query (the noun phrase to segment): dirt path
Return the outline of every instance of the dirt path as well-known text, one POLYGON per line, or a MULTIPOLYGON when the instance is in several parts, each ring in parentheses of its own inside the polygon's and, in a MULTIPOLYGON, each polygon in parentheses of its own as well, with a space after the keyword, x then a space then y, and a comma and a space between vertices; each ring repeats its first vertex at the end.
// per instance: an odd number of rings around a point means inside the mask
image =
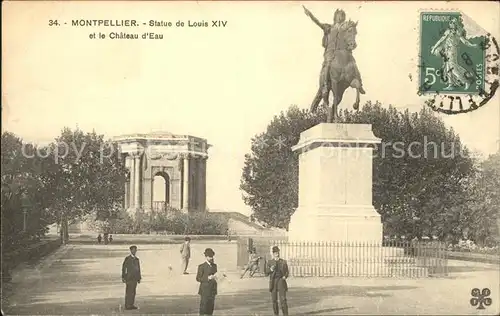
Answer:
MULTIPOLYGON (((500 276, 497 266, 452 261, 450 278, 431 279, 307 278, 289 279, 290 290, 288 297, 291 315, 367 314, 378 315, 411 314, 430 315, 449 314, 490 315, 499 313, 500 291, 498 283, 500 276), (490 288, 493 304, 482 311, 470 305, 471 291, 473 287, 490 288)), ((115 314, 122 312, 124 287, 120 279, 120 271, 123 258, 127 255, 127 248, 119 245, 102 246, 92 245, 73 245, 49 258, 36 268, 27 268, 16 272, 11 305, 4 310, 9 314, 34 315, 38 314, 63 315, 115 314)), ((137 289, 137 303, 141 310, 127 313, 136 314, 196 314, 198 310, 197 285, 194 274, 181 275, 178 254, 178 245, 141 245, 138 254, 143 268, 143 280, 137 289)), ((216 260, 221 268, 227 271, 228 279, 219 284, 220 294, 216 301, 216 315, 268 315, 271 311, 267 279, 261 277, 239 280, 238 273, 224 267, 234 267, 234 249, 227 245, 221 245, 216 248, 216 260)), ((202 251, 206 245, 193 244, 193 259, 188 270, 194 272, 198 263, 203 262, 202 251)))

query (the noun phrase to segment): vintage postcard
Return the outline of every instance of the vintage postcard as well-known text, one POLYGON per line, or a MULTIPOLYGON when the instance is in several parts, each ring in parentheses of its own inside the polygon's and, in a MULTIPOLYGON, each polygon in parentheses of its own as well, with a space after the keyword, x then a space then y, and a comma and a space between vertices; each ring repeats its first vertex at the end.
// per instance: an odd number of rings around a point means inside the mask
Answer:
POLYGON ((2 149, 1 249, 2 313, 9 315, 449 315, 500 315, 500 4, 496 2, 458 1, 6 1, 2 2, 2 149))

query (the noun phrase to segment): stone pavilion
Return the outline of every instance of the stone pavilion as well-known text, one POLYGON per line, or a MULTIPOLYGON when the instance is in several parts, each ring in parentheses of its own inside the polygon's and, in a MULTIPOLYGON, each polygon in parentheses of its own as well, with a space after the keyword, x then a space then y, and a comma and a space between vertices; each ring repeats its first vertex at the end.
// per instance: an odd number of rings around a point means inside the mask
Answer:
POLYGON ((130 213, 139 210, 144 210, 145 212, 166 210, 170 207, 189 212, 206 210, 206 170, 209 145, 206 139, 188 135, 176 135, 166 132, 154 132, 145 134, 132 134, 113 137, 118 144, 120 152, 125 160, 125 165, 128 171, 128 177, 124 188, 125 196, 124 206, 130 213), (155 196, 156 181, 164 181, 164 191, 159 196, 155 196))

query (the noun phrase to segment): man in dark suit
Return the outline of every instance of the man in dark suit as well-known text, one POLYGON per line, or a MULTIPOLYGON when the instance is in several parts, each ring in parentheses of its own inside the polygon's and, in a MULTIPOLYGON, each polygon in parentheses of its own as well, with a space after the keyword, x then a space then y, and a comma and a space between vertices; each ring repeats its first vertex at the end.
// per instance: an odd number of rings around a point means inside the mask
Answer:
POLYGON ((200 296, 200 302, 199 315, 213 315, 215 301, 215 297, 217 294, 217 282, 216 280, 217 266, 214 262, 214 257, 215 253, 211 248, 207 248, 204 253, 206 258, 206 262, 202 263, 198 267, 196 279, 200 284, 198 293, 200 296))
POLYGON ((135 300, 137 284, 141 282, 141 272, 139 259, 136 256, 137 246, 133 245, 134 246, 130 246, 130 255, 125 258, 122 267, 122 281, 126 284, 125 299, 125 309, 129 310, 138 309, 134 304, 135 300))
POLYGON ((273 306, 274 315, 279 315, 278 296, 282 311, 284 316, 288 316, 288 308, 286 294, 288 290, 286 279, 288 278, 289 274, 288 266, 286 261, 280 258, 280 249, 276 246, 272 246, 273 259, 269 260, 266 266, 265 274, 270 276, 269 284, 269 288, 271 295, 273 306))

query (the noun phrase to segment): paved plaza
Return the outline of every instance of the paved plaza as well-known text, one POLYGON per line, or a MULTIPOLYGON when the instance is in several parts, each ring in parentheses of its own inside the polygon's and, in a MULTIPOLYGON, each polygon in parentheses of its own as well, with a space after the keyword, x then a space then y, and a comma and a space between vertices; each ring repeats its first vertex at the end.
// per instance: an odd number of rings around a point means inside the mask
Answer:
MULTIPOLYGON (((220 282, 215 315, 270 315, 271 309, 267 278, 261 277, 240 279, 236 267, 236 244, 224 242, 197 242, 192 244, 192 259, 188 275, 180 275, 179 245, 138 245, 139 249, 137 254, 141 261, 143 278, 138 287, 136 302, 140 309, 135 311, 123 311, 124 295, 124 286, 121 282, 121 265, 128 252, 127 245, 70 245, 63 247, 36 266, 20 268, 14 274, 12 289, 13 293, 4 311, 8 314, 34 315, 39 314, 53 315, 128 314, 197 314, 199 298, 196 294, 198 285, 195 279, 196 266, 204 260, 202 253, 207 246, 215 250, 219 270, 226 271, 228 278, 220 282)), ((499 267, 474 263, 450 262, 451 275, 447 278, 409 279, 359 278, 289 278, 289 303, 291 315, 325 315, 368 314, 377 315, 414 314, 494 315, 499 313, 499 267), (491 288, 492 305, 483 310, 470 306, 471 288, 491 288)))

